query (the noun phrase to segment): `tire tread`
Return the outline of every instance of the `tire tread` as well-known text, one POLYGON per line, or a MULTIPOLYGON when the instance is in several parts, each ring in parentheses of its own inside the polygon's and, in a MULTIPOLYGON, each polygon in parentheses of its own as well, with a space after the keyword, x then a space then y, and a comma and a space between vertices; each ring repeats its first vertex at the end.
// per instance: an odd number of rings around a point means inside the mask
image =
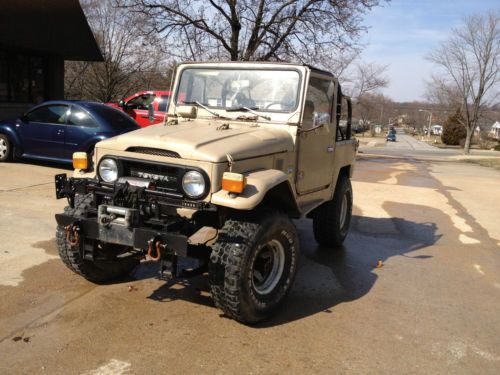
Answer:
POLYGON ((263 210, 228 219, 220 231, 218 238, 212 249, 209 265, 209 273, 212 297, 215 304, 226 316, 241 322, 252 324, 267 318, 282 301, 290 289, 294 279, 297 267, 295 263, 287 279, 287 286, 277 295, 276 300, 270 301, 268 306, 263 309, 258 309, 253 305, 249 305, 248 293, 242 285, 242 273, 245 272, 250 255, 268 228, 272 225, 285 225, 289 224, 288 228, 294 238, 297 253, 298 251, 298 239, 294 225, 286 215, 274 210, 263 210))

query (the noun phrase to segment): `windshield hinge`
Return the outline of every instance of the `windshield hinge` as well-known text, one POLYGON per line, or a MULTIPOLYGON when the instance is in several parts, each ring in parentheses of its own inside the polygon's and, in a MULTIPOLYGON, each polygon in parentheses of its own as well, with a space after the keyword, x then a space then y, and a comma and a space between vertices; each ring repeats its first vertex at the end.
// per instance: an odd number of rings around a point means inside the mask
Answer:
POLYGON ((233 157, 229 154, 226 154, 226 157, 228 161, 229 168, 229 172, 232 172, 233 164, 234 166, 234 161, 233 157))

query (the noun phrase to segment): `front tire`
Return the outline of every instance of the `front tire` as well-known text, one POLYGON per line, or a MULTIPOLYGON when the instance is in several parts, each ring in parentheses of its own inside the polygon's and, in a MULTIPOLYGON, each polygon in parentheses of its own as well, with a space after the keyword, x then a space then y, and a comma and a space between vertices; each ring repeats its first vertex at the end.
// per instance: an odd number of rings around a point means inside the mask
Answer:
POLYGON ((340 176, 336 187, 333 199, 324 203, 316 209, 313 215, 313 230, 316 241, 322 246, 329 248, 337 248, 341 246, 345 239, 348 233, 352 216, 353 194, 350 179, 344 176, 340 176))
MULTIPOLYGON (((132 256, 121 258, 112 255, 126 251, 125 247, 117 245, 104 244, 97 241, 93 241, 94 251, 108 256, 108 258, 91 261, 82 257, 83 249, 85 238, 81 238, 78 245, 72 246, 67 239, 65 228, 58 226, 56 232, 56 241, 60 257, 63 262, 69 269, 90 281, 99 283, 108 281, 128 275, 139 263, 139 259, 132 256)), ((65 207, 65 213, 74 217, 85 217, 92 201, 92 195, 77 196, 75 200, 75 208, 65 207)))
POLYGON ((9 139, 6 135, 2 134, 0 134, 0 162, 5 162, 11 160, 12 152, 12 147, 11 143, 9 139))
POLYGON ((296 274, 299 251, 299 242, 295 227, 289 218, 284 214, 273 212, 267 212, 251 218, 234 218, 226 221, 212 250, 209 266, 209 273, 212 296, 216 306, 222 310, 227 316, 244 323, 255 323, 269 317, 282 302, 291 288, 296 274))

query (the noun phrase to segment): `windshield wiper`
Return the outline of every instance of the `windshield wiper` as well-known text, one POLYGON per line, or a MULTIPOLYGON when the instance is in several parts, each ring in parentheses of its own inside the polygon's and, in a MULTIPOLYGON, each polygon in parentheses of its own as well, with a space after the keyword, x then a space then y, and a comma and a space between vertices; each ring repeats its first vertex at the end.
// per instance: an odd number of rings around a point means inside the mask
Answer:
POLYGON ((191 105, 196 105, 204 109, 215 117, 220 118, 225 118, 218 113, 209 109, 208 107, 198 101, 192 101, 190 102, 185 102, 182 104, 191 105))
POLYGON ((271 117, 264 115, 260 114, 254 110, 259 110, 259 108, 257 107, 251 107, 253 108, 243 106, 241 107, 236 107, 226 108, 226 112, 231 112, 244 111, 249 112, 257 116, 265 119, 269 121, 271 120, 271 117))

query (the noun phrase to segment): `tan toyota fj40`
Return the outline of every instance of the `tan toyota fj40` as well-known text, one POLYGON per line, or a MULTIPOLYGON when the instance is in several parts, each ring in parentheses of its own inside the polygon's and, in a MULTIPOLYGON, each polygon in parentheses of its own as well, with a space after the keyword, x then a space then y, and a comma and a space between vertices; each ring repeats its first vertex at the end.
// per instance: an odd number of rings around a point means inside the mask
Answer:
POLYGON ((349 99, 343 95, 339 83, 330 73, 304 65, 277 63, 188 63, 178 66, 167 122, 118 136, 98 143, 92 161, 79 153, 74 154, 75 177, 56 175, 56 193, 58 198, 66 197, 70 203, 63 213, 57 215, 57 242, 61 259, 73 271, 94 282, 101 282, 128 274, 145 256, 160 262, 162 274, 173 279, 185 272, 178 267, 178 260, 194 258, 202 272, 208 271, 212 296, 216 304, 226 315, 242 322, 253 323, 268 317, 281 303, 292 286, 299 258, 299 240, 292 220, 305 217, 312 219, 315 238, 322 247, 339 248, 348 233, 352 209, 351 181, 357 144, 351 137, 351 107, 349 99), (204 242, 193 240, 201 230, 207 232, 206 226, 213 229, 214 237, 204 242))

